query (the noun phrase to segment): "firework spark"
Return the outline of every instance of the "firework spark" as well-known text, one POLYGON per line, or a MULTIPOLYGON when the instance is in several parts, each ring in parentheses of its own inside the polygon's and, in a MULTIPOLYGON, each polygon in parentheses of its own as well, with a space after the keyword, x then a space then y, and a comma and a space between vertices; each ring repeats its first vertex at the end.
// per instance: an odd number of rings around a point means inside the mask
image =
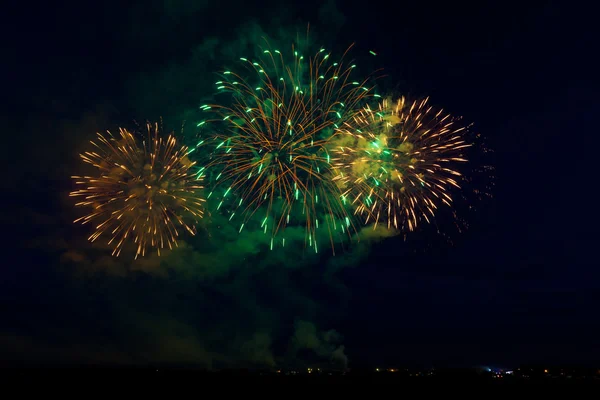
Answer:
POLYGON ((196 221, 203 216, 203 200, 200 196, 201 184, 198 174, 192 172, 195 163, 187 159, 188 147, 177 145, 175 137, 171 134, 165 139, 159 136, 159 125, 147 124, 147 137, 140 146, 134 135, 127 130, 120 128, 120 137, 115 137, 108 131, 108 138, 98 133, 99 144, 91 142, 97 150, 81 154, 82 160, 96 167, 100 173, 96 176, 72 176, 76 184, 85 187, 71 193, 71 196, 83 196, 84 200, 75 205, 83 207, 92 207, 91 213, 73 221, 85 223, 98 221, 95 232, 88 239, 93 242, 104 234, 110 235, 109 245, 114 248, 112 254, 118 256, 128 238, 133 238, 137 246, 135 257, 144 256, 148 247, 157 248, 158 254, 165 245, 171 248, 177 244, 178 228, 182 227, 192 234, 196 232, 194 226, 184 222, 189 217, 196 221))
POLYGON ((355 213, 362 216, 365 223, 386 223, 387 227, 402 231, 413 231, 421 221, 431 222, 440 206, 452 206, 452 189, 460 189, 460 183, 463 178, 460 165, 467 162, 465 151, 473 145, 466 140, 467 127, 457 125, 457 119, 428 105, 428 99, 409 102, 403 96, 393 104, 390 98, 382 101, 376 110, 366 107, 348 123, 339 130, 346 136, 336 149, 334 164, 337 172, 336 181, 355 208, 355 213))
POLYGON ((339 189, 331 179, 332 167, 328 145, 336 134, 336 130, 352 119, 366 98, 376 96, 365 80, 358 81, 350 78, 355 65, 346 66, 342 61, 335 62, 324 49, 306 59, 292 46, 291 53, 285 54, 276 49, 264 49, 261 57, 256 60, 241 58, 246 70, 256 84, 252 84, 239 73, 225 71, 217 86, 219 91, 230 92, 233 96, 233 106, 202 106, 203 110, 215 109, 226 126, 223 132, 214 137, 216 148, 213 160, 208 167, 212 168, 215 183, 222 185, 224 191, 217 208, 226 208, 231 215, 230 220, 236 215, 241 216, 240 232, 252 216, 258 213, 265 234, 271 234, 271 250, 274 240, 285 246, 285 237, 274 238, 289 224, 302 225, 306 228, 306 243, 317 251, 317 229, 326 229, 333 245, 333 232, 347 234, 352 224, 339 189))

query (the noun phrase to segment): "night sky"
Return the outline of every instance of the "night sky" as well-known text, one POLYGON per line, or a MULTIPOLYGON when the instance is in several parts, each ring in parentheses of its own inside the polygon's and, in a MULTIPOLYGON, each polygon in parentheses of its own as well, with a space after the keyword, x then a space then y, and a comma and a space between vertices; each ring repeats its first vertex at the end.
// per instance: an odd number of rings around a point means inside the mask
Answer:
MULTIPOLYGON (((189 365, 212 368, 329 365, 349 367, 387 365, 512 365, 531 362, 592 363, 600 359, 600 273, 597 268, 596 157, 598 104, 595 60, 598 34, 589 10, 555 2, 478 4, 407 2, 304 1, 296 3, 267 1, 221 2, 152 0, 133 2, 63 3, 10 10, 5 20, 4 85, 7 103, 3 113, 3 236, 5 261, 0 276, 0 361, 58 364, 189 365), (214 74, 264 35, 287 42, 309 25, 316 42, 340 52, 353 42, 364 70, 384 67, 386 88, 413 95, 427 97, 468 121, 486 138, 495 170, 494 198, 476 203, 477 209, 466 217, 471 227, 463 234, 451 233, 452 244, 427 227, 406 239, 394 237, 362 242, 346 255, 305 259, 292 250, 269 252, 251 236, 244 236, 219 249, 203 244, 201 238, 184 238, 181 250, 165 258, 147 257, 137 261, 111 257, 109 248, 88 243, 89 229, 71 222, 81 214, 73 207, 71 176, 81 173, 80 155, 97 132, 161 117, 170 130, 179 131, 183 122, 193 127, 199 106, 213 94, 214 74)), ((216 218, 212 229, 227 230, 216 218)))

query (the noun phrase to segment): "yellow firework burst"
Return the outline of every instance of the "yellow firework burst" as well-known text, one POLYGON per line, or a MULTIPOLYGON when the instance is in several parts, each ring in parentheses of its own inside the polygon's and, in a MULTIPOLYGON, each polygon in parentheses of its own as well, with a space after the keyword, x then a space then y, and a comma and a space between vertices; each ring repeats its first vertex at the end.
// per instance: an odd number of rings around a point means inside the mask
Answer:
POLYGON ((402 97, 393 103, 390 98, 382 101, 376 109, 365 108, 340 130, 343 136, 335 150, 334 166, 337 172, 336 180, 343 192, 354 205, 356 214, 363 216, 365 224, 383 222, 390 228, 413 231, 422 220, 430 222, 441 205, 451 206, 453 200, 452 189, 459 189, 462 176, 460 165, 467 161, 464 151, 472 145, 466 141, 467 128, 457 123, 457 119, 428 105, 428 99, 410 102, 402 97))
POLYGON ((189 219, 197 222, 203 215, 203 200, 200 195, 202 189, 197 172, 193 172, 194 163, 187 158, 188 148, 184 146, 178 146, 175 137, 171 134, 165 138, 160 137, 158 124, 147 124, 147 136, 138 140, 126 129, 119 128, 119 137, 109 132, 106 136, 98 133, 98 143, 91 141, 96 150, 83 153, 81 157, 83 161, 97 168, 98 176, 73 176, 75 183, 84 187, 72 192, 71 196, 85 198, 75 206, 92 208, 90 213, 73 222, 96 223, 95 231, 88 239, 93 242, 105 233, 110 237, 108 244, 114 248, 112 255, 118 256, 128 239, 132 239, 136 244, 137 249, 135 257, 144 256, 147 248, 152 247, 157 249, 159 256, 161 247, 177 245, 178 229, 183 228, 193 235, 196 233, 195 226, 185 222, 189 219))

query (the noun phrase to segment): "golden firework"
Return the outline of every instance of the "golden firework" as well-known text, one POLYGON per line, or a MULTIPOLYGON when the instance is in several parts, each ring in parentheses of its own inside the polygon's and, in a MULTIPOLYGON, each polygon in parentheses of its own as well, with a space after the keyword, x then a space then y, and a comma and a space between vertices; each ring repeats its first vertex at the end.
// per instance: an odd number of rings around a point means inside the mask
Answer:
POLYGON ((195 227, 187 222, 188 218, 197 222, 203 215, 203 200, 200 195, 202 188, 199 174, 193 172, 194 162, 190 162, 187 156, 189 152, 187 146, 178 146, 175 137, 171 134, 165 138, 160 137, 158 124, 147 124, 147 137, 139 142, 129 130, 120 128, 117 138, 110 132, 105 136, 98 132, 98 143, 91 141, 96 150, 83 153, 81 157, 84 162, 93 165, 100 173, 96 176, 73 176, 75 183, 84 187, 72 192, 70 196, 85 197, 75 206, 92 208, 90 213, 73 221, 83 223, 96 222, 95 231, 88 239, 93 242, 105 233, 110 237, 108 244, 114 248, 112 254, 118 256, 128 239, 132 239, 137 247, 135 259, 140 255, 144 256, 148 247, 156 248, 160 256, 160 250, 166 246, 170 248, 177 244, 180 227, 195 235, 195 227))
POLYGON ((344 136, 335 150, 334 166, 337 173, 335 180, 354 206, 356 214, 363 216, 364 224, 384 222, 390 228, 413 231, 422 220, 430 222, 441 205, 452 205, 452 188, 460 188, 461 172, 460 164, 467 162, 465 150, 471 146, 465 136, 467 129, 457 123, 457 119, 428 105, 428 99, 408 102, 403 96, 394 103, 389 98, 381 102, 377 109, 365 108, 339 130, 344 136))

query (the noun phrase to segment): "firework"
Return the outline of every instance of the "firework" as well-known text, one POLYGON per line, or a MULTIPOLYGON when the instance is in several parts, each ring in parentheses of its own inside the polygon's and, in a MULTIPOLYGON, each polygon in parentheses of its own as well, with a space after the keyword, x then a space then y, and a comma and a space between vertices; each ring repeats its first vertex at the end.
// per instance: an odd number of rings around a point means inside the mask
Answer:
POLYGON ((190 162, 187 156, 189 152, 187 147, 177 145, 175 137, 171 134, 165 139, 159 136, 159 125, 147 124, 147 137, 140 143, 128 130, 120 128, 119 136, 115 137, 109 131, 107 136, 98 133, 99 143, 91 142, 97 150, 80 154, 83 161, 92 165, 98 169, 98 176, 73 176, 75 183, 84 187, 72 192, 70 196, 85 197, 76 206, 93 208, 90 213, 74 221, 83 223, 96 222, 95 231, 88 239, 93 242, 103 234, 111 236, 108 244, 114 248, 112 254, 118 256, 128 239, 133 239, 137 246, 135 257, 144 256, 148 247, 156 248, 160 256, 160 249, 166 246, 170 248, 177 244, 179 229, 183 228, 193 235, 196 233, 194 226, 184 222, 188 217, 196 221, 203 216, 203 200, 199 195, 202 188, 197 172, 193 172, 194 162, 190 162))
POLYGON ((457 119, 428 105, 428 99, 409 102, 403 97, 395 102, 388 99, 381 102, 376 109, 366 107, 339 131, 344 134, 335 151, 334 163, 337 174, 335 180, 354 206, 356 214, 361 215, 365 224, 374 223, 375 228, 380 222, 401 231, 413 231, 421 221, 431 222, 440 206, 451 206, 453 189, 459 189, 462 178, 461 165, 467 162, 465 151, 472 146, 466 139, 467 127, 460 126, 457 119))
POLYGON ((333 246, 333 236, 337 231, 341 237, 347 234, 352 224, 338 186, 331 180, 332 168, 329 144, 336 135, 336 130, 352 119, 368 97, 377 96, 367 84, 368 80, 355 80, 350 77, 355 65, 347 65, 342 61, 331 60, 329 53, 323 49, 305 59, 292 45, 292 51, 286 54, 276 49, 269 48, 262 50, 262 56, 255 60, 241 58, 245 73, 225 72, 216 84, 219 91, 231 93, 233 100, 231 106, 215 105, 202 106, 202 110, 215 110, 226 125, 222 132, 213 138, 216 148, 212 159, 207 168, 213 169, 212 176, 217 187, 221 187, 217 208, 230 214, 230 220, 240 217, 240 232, 252 216, 256 215, 262 229, 271 236, 271 250, 275 241, 285 247, 285 235, 277 236, 288 225, 303 226, 306 230, 305 242, 317 251, 317 229, 325 230, 333 246))

